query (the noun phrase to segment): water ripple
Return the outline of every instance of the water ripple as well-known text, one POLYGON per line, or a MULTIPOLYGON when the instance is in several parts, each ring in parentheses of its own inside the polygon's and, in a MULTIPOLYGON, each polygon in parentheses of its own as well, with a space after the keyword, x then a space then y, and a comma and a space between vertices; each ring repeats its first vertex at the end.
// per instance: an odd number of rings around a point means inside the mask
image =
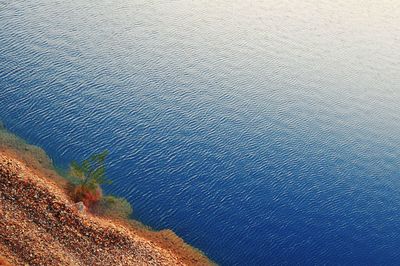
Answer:
POLYGON ((318 2, 310 0, 298 2, 221 2, 209 3, 180 1, 143 3, 139 1, 18 1, 0 1, 0 117, 12 130, 28 140, 45 148, 57 163, 63 165, 104 148, 111 150, 108 173, 114 183, 106 191, 128 198, 134 205, 135 217, 156 228, 170 228, 222 265, 392 264, 400 258, 398 243, 400 239, 398 164, 400 137, 399 90, 400 56, 398 52, 400 7, 397 2, 374 3, 370 0, 360 5, 350 1, 318 2))

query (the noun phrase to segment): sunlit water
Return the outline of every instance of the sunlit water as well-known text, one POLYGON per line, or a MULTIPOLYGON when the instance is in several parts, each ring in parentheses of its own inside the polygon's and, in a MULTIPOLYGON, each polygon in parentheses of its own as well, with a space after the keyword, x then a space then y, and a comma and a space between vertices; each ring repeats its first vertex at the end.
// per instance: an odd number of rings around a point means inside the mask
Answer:
POLYGON ((135 209, 134 217, 158 229, 169 228, 222 265, 308 264, 397 264, 400 258, 400 1, 183 1, 85 0, 57 1, 0 0, 0 117, 12 131, 45 148, 56 163, 66 165, 71 159, 81 159, 94 152, 106 148, 110 150, 108 174, 114 182, 106 191, 129 198, 135 209))

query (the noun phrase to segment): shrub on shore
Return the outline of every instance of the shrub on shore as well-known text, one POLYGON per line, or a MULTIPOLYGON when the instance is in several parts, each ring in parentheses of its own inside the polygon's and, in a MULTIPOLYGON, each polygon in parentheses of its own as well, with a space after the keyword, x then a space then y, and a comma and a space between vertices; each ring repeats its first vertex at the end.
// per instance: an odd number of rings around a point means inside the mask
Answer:
POLYGON ((70 170, 69 172, 70 176, 74 177, 76 181, 72 191, 73 197, 75 201, 82 201, 86 207, 90 208, 100 200, 102 196, 101 185, 105 183, 110 183, 105 174, 105 161, 108 151, 103 152, 98 154, 95 154, 84 160, 80 163, 73 161, 70 166, 70 170))
POLYGON ((102 199, 102 191, 100 187, 98 185, 96 188, 92 189, 93 188, 90 189, 84 185, 75 185, 72 191, 74 201, 79 202, 83 202, 84 205, 89 208, 93 207, 94 205, 102 199))
POLYGON ((63 184, 69 191, 72 198, 75 202, 82 202, 88 209, 97 214, 117 218, 129 218, 133 211, 132 207, 126 199, 110 196, 104 196, 101 187, 102 184, 110 184, 111 182, 106 176, 106 166, 105 162, 108 155, 108 151, 104 151, 93 155, 79 163, 74 161, 70 164, 69 171, 54 166, 52 161, 47 155, 44 150, 37 146, 29 144, 23 139, 8 131, 5 125, 0 120, 0 149, 14 150, 18 152, 21 160, 30 165, 42 169, 46 169, 48 175, 54 177, 53 171, 63 178, 63 184))
POLYGON ((106 176, 106 172, 105 161, 109 151, 104 151, 101 153, 93 155, 79 163, 75 161, 71 163, 69 174, 74 181, 72 184, 72 197, 77 202, 81 201, 88 208, 97 214, 117 218, 129 218, 133 211, 132 207, 126 199, 110 196, 103 196, 101 185, 104 184, 110 184, 111 182, 106 176))

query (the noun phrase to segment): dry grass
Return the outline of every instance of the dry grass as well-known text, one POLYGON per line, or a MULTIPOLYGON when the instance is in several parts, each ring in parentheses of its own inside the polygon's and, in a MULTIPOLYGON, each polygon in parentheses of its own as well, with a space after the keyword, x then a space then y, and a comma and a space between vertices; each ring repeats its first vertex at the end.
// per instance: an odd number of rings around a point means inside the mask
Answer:
POLYGON ((28 161, 32 158, 35 158, 35 162, 43 169, 54 170, 52 161, 47 155, 44 150, 39 147, 32 145, 28 144, 26 141, 11 133, 7 130, 0 124, 0 148, 18 151, 20 156, 21 156, 23 161, 28 161))
POLYGON ((178 236, 171 229, 166 229, 159 231, 154 230, 150 227, 141 223, 141 222, 135 220, 117 219, 113 217, 108 218, 114 222, 112 223, 122 226, 127 227, 142 237, 161 247, 174 253, 178 257, 180 261, 187 265, 218 265, 212 261, 200 250, 186 243, 183 239, 178 236))
POLYGON ((52 161, 47 155, 44 150, 39 147, 29 144, 24 140, 13 134, 8 131, 0 121, 0 152, 8 155, 13 158, 17 158, 26 165, 33 171, 42 176, 45 176, 50 179, 56 182, 60 186, 64 188, 68 188, 68 182, 57 173, 53 165, 52 161))

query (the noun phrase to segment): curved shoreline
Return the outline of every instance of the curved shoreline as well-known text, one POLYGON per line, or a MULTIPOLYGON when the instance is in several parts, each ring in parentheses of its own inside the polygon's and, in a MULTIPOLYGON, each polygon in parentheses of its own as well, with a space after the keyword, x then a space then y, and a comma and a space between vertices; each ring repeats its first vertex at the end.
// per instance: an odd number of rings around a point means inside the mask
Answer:
POLYGON ((133 220, 121 220, 97 216, 87 212, 81 214, 67 192, 67 181, 57 174, 55 170, 51 168, 51 162, 42 149, 28 144, 3 128, 0 139, 0 218, 0 265, 5 259, 12 265, 23 265, 27 262, 31 265, 161 265, 210 265, 214 264, 204 254, 187 244, 170 230, 152 231, 133 220))

